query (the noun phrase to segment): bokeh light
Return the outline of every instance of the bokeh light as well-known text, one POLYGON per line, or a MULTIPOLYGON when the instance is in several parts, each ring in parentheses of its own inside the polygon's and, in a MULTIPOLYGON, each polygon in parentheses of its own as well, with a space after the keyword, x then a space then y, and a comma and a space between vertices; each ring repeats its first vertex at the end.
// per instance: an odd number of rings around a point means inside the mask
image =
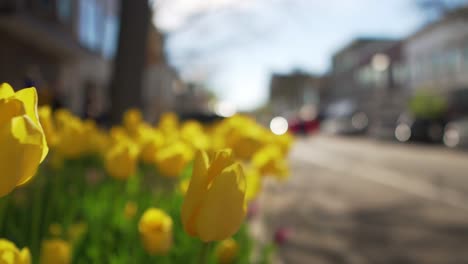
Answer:
POLYGON ((280 116, 273 118, 270 123, 270 128, 273 133, 277 135, 281 135, 286 133, 288 130, 288 123, 286 119, 283 117, 280 116))

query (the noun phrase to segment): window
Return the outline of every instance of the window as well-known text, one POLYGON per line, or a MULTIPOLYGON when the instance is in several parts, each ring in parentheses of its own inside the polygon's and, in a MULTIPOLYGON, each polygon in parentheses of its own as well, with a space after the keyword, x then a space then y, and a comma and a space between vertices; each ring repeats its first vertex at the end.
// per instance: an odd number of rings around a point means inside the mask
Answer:
POLYGON ((107 58, 111 58, 115 55, 119 25, 119 19, 116 6, 118 1, 114 0, 81 0, 79 3, 79 39, 82 45, 91 50, 97 52, 107 58))
POLYGON ((118 38, 119 30, 119 20, 117 15, 111 15, 106 17, 105 26, 105 32, 103 41, 102 50, 103 55, 107 58, 111 58, 115 55, 117 47, 118 38))
POLYGON ((58 1, 57 2, 57 10, 59 19, 63 22, 68 22, 71 20, 72 12, 72 0, 60 0, 58 1))
POLYGON ((97 29, 95 19, 96 21, 95 12, 96 8, 96 4, 95 0, 80 0, 79 3, 79 39, 82 44, 86 47, 92 50, 96 50, 96 43, 97 39, 95 38, 97 29))

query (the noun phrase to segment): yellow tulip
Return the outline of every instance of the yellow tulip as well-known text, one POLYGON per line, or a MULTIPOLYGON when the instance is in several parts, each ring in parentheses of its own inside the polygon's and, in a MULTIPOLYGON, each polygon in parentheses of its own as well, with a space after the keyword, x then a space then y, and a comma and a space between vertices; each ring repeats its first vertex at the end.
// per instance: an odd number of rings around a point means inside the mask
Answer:
POLYGON ((237 115, 229 119, 225 119, 217 130, 218 135, 224 142, 225 146, 232 148, 237 157, 244 160, 251 159, 252 155, 262 147, 268 134, 266 129, 258 124, 252 119, 245 116, 237 115))
POLYGON ((213 158, 210 160, 207 153, 203 151, 199 151, 195 157, 192 177, 182 207, 182 220, 185 231, 190 235, 198 237, 205 242, 221 240, 226 239, 236 233, 245 218, 246 210, 245 196, 246 186, 246 182, 242 167, 239 163, 235 161, 231 150, 225 149, 214 153, 213 158))
POLYGON ((251 159, 252 155, 259 149, 261 148, 262 144, 262 135, 258 134, 254 132, 246 131, 236 131, 229 137, 232 139, 227 145, 232 148, 238 157, 244 160, 251 159))
POLYGON ((217 247, 215 252, 216 254, 216 258, 218 263, 222 264, 226 264, 233 263, 238 254, 239 248, 239 247, 237 243, 234 239, 230 238, 220 242, 217 247))
POLYGON ((0 171, 2 172, 0 178, 0 197, 4 196, 10 192, 17 186, 28 182, 35 174, 39 165, 45 158, 48 152, 48 147, 44 133, 38 118, 37 109, 37 93, 34 87, 21 90, 15 93, 10 85, 4 83, 0 85, 0 171))
POLYGON ((31 264, 31 256, 30 252, 28 248, 24 248, 20 250, 17 248, 15 244, 5 239, 0 239, 0 263, 3 264, 31 264))
POLYGON ((246 170, 246 180, 247 184, 246 193, 246 198, 247 202, 249 202, 256 198, 261 189, 261 184, 262 184, 261 180, 261 176, 258 171, 254 168, 251 167, 246 170))
POLYGON ((288 167, 284 156, 282 152, 281 148, 276 145, 271 144, 267 146, 256 152, 252 159, 252 163, 255 168, 257 168, 262 175, 270 175, 275 176, 280 179, 283 179, 287 177, 289 173, 288 167))
POLYGON ((199 122, 195 121, 186 121, 182 126, 180 131, 180 135, 183 140, 188 144, 189 144, 196 149, 208 149, 210 145, 210 141, 209 137, 205 134, 203 127, 199 122))
POLYGON ((59 239, 52 239, 50 240, 44 240, 42 244, 40 262, 42 264, 66 264, 71 263, 71 247, 69 243, 63 240, 59 239))
POLYGON ((182 142, 177 142, 163 148, 159 150, 156 156, 156 164, 160 172, 165 176, 172 177, 176 177, 180 175, 184 169, 193 158, 193 150, 186 144, 182 142))
POLYGON ((145 211, 140 220, 138 226, 139 231, 141 240, 144 248, 149 254, 154 255, 162 255, 167 253, 171 249, 173 241, 172 234, 173 222, 170 216, 163 211, 159 209, 154 208, 150 208, 145 211))
POLYGON ((136 173, 137 165, 138 150, 137 146, 132 143, 128 141, 122 141, 115 144, 108 152, 105 157, 105 167, 108 173, 113 177, 117 179, 126 179, 135 174, 136 173))
POLYGON ((176 114, 171 112, 166 112, 168 113, 165 113, 161 116, 159 121, 158 128, 162 130, 165 133, 170 133, 173 131, 178 129, 179 124, 179 120, 176 114))
POLYGON ((119 126, 114 126, 110 128, 109 134, 111 139, 113 143, 116 143, 125 140, 125 141, 129 141, 130 139, 129 135, 127 134, 125 129, 123 127, 119 126))
POLYGON ((129 134, 134 135, 137 131, 138 127, 143 121, 143 119, 142 114, 140 110, 135 108, 131 108, 126 111, 123 116, 123 123, 125 128, 128 132, 129 134))
POLYGON ((57 141, 55 147, 58 152, 64 157, 69 158, 77 158, 84 154, 84 153, 88 151, 89 146, 88 142, 89 138, 85 125, 77 118, 73 116, 64 113, 68 112, 57 112, 57 120, 61 120, 57 122, 58 131, 57 129, 57 141))
POLYGON ((50 107, 48 106, 41 106, 38 110, 39 119, 44 131, 47 142, 49 146, 53 146, 56 144, 57 138, 55 125, 52 116, 52 111, 50 107))
POLYGON ((294 136, 290 133, 289 132, 281 135, 274 135, 276 141, 279 145, 281 148, 284 155, 288 153, 294 141, 294 136))
POLYGON ((145 140, 144 141, 141 145, 141 151, 140 156, 142 161, 149 164, 157 162, 156 161, 156 156, 157 152, 164 144, 164 138, 162 133, 161 132, 156 130, 151 130, 153 131, 147 131, 148 135, 147 135, 145 140))

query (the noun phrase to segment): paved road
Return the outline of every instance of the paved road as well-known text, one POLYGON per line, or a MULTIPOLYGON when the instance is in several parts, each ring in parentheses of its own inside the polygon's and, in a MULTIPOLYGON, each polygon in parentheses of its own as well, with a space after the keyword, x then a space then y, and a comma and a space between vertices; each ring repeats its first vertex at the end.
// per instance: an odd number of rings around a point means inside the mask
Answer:
POLYGON ((423 264, 457 264, 468 263, 468 154, 434 146, 403 145, 358 138, 338 138, 321 136, 297 140, 290 157, 292 175, 287 183, 279 183, 270 180, 265 183, 264 190, 259 200, 261 213, 253 223, 253 232, 269 238, 277 228, 283 227, 290 230, 289 240, 278 249, 278 263, 319 263, 400 264, 410 263, 423 264))

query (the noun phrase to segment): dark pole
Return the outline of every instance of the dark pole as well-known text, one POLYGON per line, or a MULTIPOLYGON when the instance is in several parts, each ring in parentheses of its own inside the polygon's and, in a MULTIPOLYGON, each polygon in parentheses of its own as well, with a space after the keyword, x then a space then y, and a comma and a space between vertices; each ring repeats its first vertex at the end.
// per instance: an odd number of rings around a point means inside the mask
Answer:
POLYGON ((113 124, 120 122, 123 112, 130 107, 142 108, 142 81, 146 58, 146 53, 147 37, 150 20, 150 10, 147 0, 121 0, 120 21, 120 28, 117 52, 115 59, 110 88, 110 92, 111 108, 110 117, 113 124))

